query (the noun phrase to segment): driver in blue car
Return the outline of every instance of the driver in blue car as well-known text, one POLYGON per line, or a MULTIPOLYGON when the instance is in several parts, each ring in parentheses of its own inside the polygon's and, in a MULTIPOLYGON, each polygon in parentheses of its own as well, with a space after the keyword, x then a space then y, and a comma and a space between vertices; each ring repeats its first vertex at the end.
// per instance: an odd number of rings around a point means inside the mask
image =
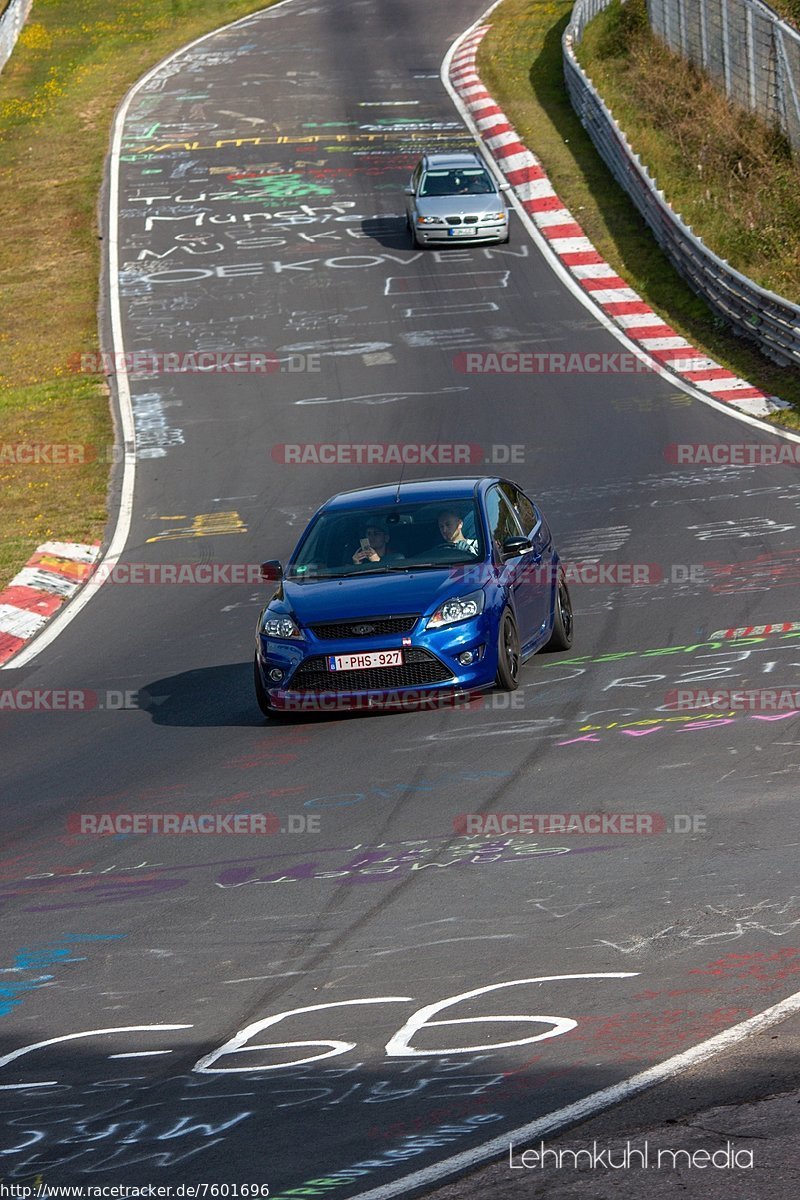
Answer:
POLYGON ((397 561, 403 559, 403 555, 389 551, 388 546, 390 538, 389 532, 383 520, 378 518, 368 520, 364 528, 364 535, 361 539, 361 546, 352 556, 352 562, 358 565, 366 562, 377 563, 384 561, 397 561))
POLYGON ((463 519, 455 510, 445 509, 438 514, 437 521, 442 541, 456 549, 476 555, 478 554, 478 544, 476 539, 465 538, 463 530, 463 519))

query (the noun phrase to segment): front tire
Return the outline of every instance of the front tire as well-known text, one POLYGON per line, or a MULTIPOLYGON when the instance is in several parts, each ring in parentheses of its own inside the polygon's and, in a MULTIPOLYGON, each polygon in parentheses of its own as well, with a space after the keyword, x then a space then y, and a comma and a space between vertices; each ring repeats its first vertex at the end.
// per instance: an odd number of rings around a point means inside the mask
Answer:
POLYGON ((562 569, 559 574, 556 592, 553 628, 551 636, 545 648, 549 651, 561 651, 570 649, 573 641, 573 613, 570 595, 564 574, 562 569))
POLYGON ((506 608, 501 621, 498 636, 498 667, 496 681, 497 687, 504 691, 515 691, 519 685, 520 655, 520 646, 519 637, 515 621, 510 611, 506 608))

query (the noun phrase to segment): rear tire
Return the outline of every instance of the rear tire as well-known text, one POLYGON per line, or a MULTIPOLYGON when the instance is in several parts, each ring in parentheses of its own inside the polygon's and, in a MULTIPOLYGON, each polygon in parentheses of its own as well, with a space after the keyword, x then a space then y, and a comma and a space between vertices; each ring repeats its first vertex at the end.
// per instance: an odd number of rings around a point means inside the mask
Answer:
POLYGON ((546 647, 547 651, 561 651, 570 649, 573 641, 573 613, 570 595, 563 570, 559 570, 558 582, 556 591, 554 619, 552 633, 546 647))
POLYGON ((519 637, 515 621, 510 611, 506 609, 501 620, 498 635, 498 668, 496 678, 496 684, 502 691, 514 691, 519 687, 520 649, 519 637))

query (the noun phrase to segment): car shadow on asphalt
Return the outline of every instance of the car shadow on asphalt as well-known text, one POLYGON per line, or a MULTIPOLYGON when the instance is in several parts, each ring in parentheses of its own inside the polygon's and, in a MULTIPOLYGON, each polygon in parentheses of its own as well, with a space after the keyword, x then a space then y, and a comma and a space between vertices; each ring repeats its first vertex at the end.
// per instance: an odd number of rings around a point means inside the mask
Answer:
POLYGON ((148 713, 155 724, 182 727, 277 727, 299 724, 318 724, 329 721, 374 719, 383 715, 392 715, 379 711, 325 711, 288 713, 267 719, 261 714, 254 692, 253 665, 251 661, 195 669, 147 683, 138 692, 138 709, 148 713))
POLYGON ((253 669, 251 661, 194 669, 147 683, 138 693, 139 708, 148 713, 155 724, 188 727, 263 726, 265 722, 256 702, 253 686, 253 669))

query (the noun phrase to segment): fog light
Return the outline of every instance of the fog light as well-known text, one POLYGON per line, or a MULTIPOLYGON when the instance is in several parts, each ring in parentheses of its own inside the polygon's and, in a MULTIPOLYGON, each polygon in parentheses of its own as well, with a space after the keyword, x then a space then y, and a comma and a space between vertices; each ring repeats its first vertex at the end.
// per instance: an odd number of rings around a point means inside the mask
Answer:
POLYGON ((472 650, 465 651, 457 655, 457 660, 461 665, 466 666, 470 665, 477 657, 477 652, 472 650))
POLYGON ((269 671, 269 678, 275 682, 279 682, 283 677, 283 673, 280 669, 274 668, 269 671))

